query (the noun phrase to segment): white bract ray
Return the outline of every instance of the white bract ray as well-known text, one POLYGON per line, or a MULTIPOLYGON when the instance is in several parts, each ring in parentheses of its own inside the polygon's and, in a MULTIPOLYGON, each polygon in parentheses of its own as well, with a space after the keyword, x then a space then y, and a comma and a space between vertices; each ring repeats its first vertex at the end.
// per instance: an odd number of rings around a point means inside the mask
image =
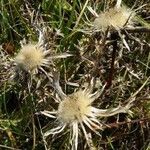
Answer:
POLYGON ((100 95, 104 89, 105 85, 103 86, 102 90, 97 90, 94 94, 93 91, 94 83, 92 78, 90 85, 88 87, 83 90, 81 89, 69 95, 64 94, 59 84, 59 81, 55 80, 54 83, 57 92, 60 97, 61 101, 59 101, 59 104, 58 109, 56 112, 42 111, 41 113, 49 117, 54 118, 54 115, 59 124, 56 128, 50 130, 45 133, 45 137, 49 136, 50 134, 54 135, 64 131, 65 128, 68 128, 70 132, 71 136, 72 150, 77 150, 78 146, 78 138, 81 133, 79 134, 81 130, 84 135, 88 145, 89 143, 88 134, 86 130, 87 126, 93 132, 100 136, 100 134, 97 130, 103 130, 103 128, 102 124, 99 119, 99 117, 106 117, 114 115, 120 113, 132 113, 128 110, 131 106, 132 105, 127 105, 124 107, 118 106, 117 108, 105 109, 100 109, 93 106, 92 105, 92 104, 100 95))

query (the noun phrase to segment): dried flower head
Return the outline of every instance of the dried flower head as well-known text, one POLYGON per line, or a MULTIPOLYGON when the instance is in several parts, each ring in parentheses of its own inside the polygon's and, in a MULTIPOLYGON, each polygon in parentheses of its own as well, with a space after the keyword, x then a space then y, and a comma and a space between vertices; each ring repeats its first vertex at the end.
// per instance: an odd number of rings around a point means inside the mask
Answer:
POLYGON ((98 117, 106 117, 114 115, 120 113, 130 113, 129 109, 131 105, 128 105, 124 107, 118 106, 117 108, 107 109, 99 109, 93 106, 92 106, 93 101, 95 101, 101 94, 105 86, 103 86, 102 90, 97 90, 97 91, 93 93, 93 85, 94 83, 92 78, 91 82, 90 86, 89 86, 83 90, 80 89, 80 90, 69 95, 68 96, 63 93, 60 86, 58 81, 55 81, 55 87, 57 91, 60 98, 59 107, 58 105, 58 110, 53 112, 47 111, 42 111, 41 113, 47 116, 52 118, 56 118, 59 122, 59 126, 46 132, 45 135, 44 133, 45 137, 49 136, 51 134, 56 134, 62 132, 65 128, 69 127, 68 131, 69 130, 71 134, 72 149, 73 149, 77 150, 78 144, 78 138, 80 130, 80 128, 83 132, 88 145, 89 145, 89 141, 88 136, 86 129, 86 126, 98 135, 100 136, 99 132, 96 130, 101 129, 102 131, 102 124, 98 119, 98 117))
POLYGON ((34 72, 40 69, 43 71, 43 66, 48 67, 50 67, 50 64, 53 64, 52 59, 63 58, 65 58, 73 55, 65 53, 59 54, 54 54, 54 51, 52 54, 52 49, 47 49, 47 44, 48 44, 45 39, 46 39, 46 34, 45 32, 47 31, 44 27, 42 31, 38 29, 39 33, 39 38, 37 43, 24 44, 24 46, 22 43, 22 47, 20 51, 16 57, 15 60, 16 63, 18 68, 22 70, 24 70, 28 72, 34 72))
POLYGON ((27 83, 29 90, 34 83, 34 85, 37 83, 41 83, 41 80, 48 80, 46 83, 49 81, 51 81, 51 73, 53 70, 55 65, 53 60, 59 58, 65 58, 73 55, 67 53, 55 54, 56 50, 54 52, 54 47, 52 47, 49 45, 48 44, 45 36, 46 36, 45 32, 47 31, 44 27, 43 30, 38 30, 39 32, 39 39, 37 43, 22 44, 22 48, 21 49, 17 55, 14 60, 15 64, 16 65, 14 70, 15 70, 14 80, 22 84, 26 83, 25 86, 27 83), (51 47, 51 49, 47 48, 50 47, 51 47), (34 76, 37 75, 38 73, 38 76, 34 76))
POLYGON ((15 61, 19 67, 20 66, 23 69, 29 71, 27 70, 32 70, 38 67, 39 66, 41 66, 44 62, 43 60, 44 56, 44 52, 42 52, 42 49, 37 47, 36 45, 32 44, 28 44, 24 46, 23 46, 19 53, 18 54, 15 59, 15 61))
POLYGON ((26 44, 28 45, 24 45, 18 54, 15 59, 15 61, 20 68, 27 71, 32 71, 36 69, 41 66, 47 65, 49 60, 45 59, 46 54, 47 56, 47 51, 44 51, 42 47, 38 46, 38 44, 26 44))
POLYGON ((108 10, 104 12, 103 12, 95 19, 94 23, 94 27, 99 30, 106 31, 108 27, 113 28, 117 30, 122 28, 126 26, 127 25, 132 24, 132 19, 134 15, 133 11, 132 10, 127 8, 123 6, 121 7, 115 7, 108 10))
POLYGON ((90 106, 93 100, 87 93, 81 90, 78 91, 66 97, 59 105, 58 112, 58 116, 59 120, 60 120, 64 123, 70 123, 75 121, 79 121, 79 122, 83 120, 85 114, 87 117, 89 113, 90 115, 91 113, 90 106))

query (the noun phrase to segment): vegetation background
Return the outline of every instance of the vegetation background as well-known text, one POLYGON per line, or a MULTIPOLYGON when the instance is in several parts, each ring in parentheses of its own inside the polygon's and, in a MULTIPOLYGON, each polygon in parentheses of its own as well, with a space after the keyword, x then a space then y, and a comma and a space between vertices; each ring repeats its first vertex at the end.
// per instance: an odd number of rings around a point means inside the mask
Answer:
MULTIPOLYGON (((99 62, 97 63, 99 70, 94 71, 92 62, 94 62, 98 49, 100 49, 99 41, 102 35, 98 33, 88 34, 88 26, 95 18, 86 7, 91 6, 98 13, 109 7, 113 7, 117 1, 113 0, 27 0, 0 0, 0 43, 1 47, 0 51, 6 53, 6 57, 13 58, 19 50, 20 46, 20 41, 24 39, 28 41, 38 41, 38 34, 35 25, 39 28, 45 26, 49 27, 47 33, 46 37, 50 47, 58 53, 67 51, 75 56, 64 60, 59 60, 55 63, 61 74, 61 85, 66 93, 71 93, 75 88, 68 83, 80 84, 88 80, 87 74, 93 74, 102 81, 102 83, 108 82, 108 86, 101 98, 100 107, 105 108, 116 106, 121 102, 125 102, 133 93, 138 92, 132 110, 134 113, 132 117, 124 114, 120 114, 103 120, 108 126, 101 132, 102 138, 92 135, 94 144, 97 149, 130 150, 150 150, 150 79, 145 83, 146 79, 150 77, 150 4, 149 0, 123 0, 123 4, 130 8, 134 7, 134 9, 146 5, 137 11, 135 27, 139 27, 146 28, 146 32, 142 30, 135 30, 124 33, 127 42, 131 50, 127 50, 123 45, 119 37, 117 37, 117 45, 115 53, 113 49, 113 37, 109 38, 106 46, 99 57, 99 62), (145 86, 139 92, 138 89, 143 85, 145 86)), ((49 90, 43 85, 40 90, 30 92, 26 92, 25 86, 21 88, 19 85, 10 85, 7 80, 2 81, 7 78, 8 72, 1 62, 0 69, 0 149, 17 149, 28 150, 33 149, 40 150, 45 149, 41 133, 42 129, 49 125, 52 120, 41 115, 36 115, 37 112, 51 106, 56 107, 52 101, 52 89, 49 90), (44 102, 40 103, 39 101, 44 99, 44 102)), ((53 150, 62 150, 69 149, 66 143, 68 142, 68 135, 61 137, 58 136, 55 141, 51 139, 49 143, 53 150)), ((84 149, 84 141, 79 144, 79 149, 84 149)))

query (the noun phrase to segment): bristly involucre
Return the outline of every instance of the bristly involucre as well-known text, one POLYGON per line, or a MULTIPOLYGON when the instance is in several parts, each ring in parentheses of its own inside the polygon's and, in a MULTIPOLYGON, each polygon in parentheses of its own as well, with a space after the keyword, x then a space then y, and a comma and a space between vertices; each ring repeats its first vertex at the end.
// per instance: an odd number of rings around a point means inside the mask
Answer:
POLYGON ((98 16, 94 21, 94 27, 98 30, 106 31, 108 27, 113 28, 117 30, 118 30, 125 27, 127 25, 131 25, 133 24, 132 20, 134 15, 134 12, 130 9, 127 8, 123 6, 118 8, 116 7, 112 8, 107 10, 106 11, 99 14, 99 18, 98 16))
POLYGON ((42 66, 47 63, 46 59, 45 58, 46 53, 45 52, 42 48, 43 47, 40 47, 36 44, 26 44, 28 45, 24 45, 18 54, 15 59, 15 61, 18 67, 19 67, 24 70, 28 71, 32 71, 36 69, 40 66, 42 66))

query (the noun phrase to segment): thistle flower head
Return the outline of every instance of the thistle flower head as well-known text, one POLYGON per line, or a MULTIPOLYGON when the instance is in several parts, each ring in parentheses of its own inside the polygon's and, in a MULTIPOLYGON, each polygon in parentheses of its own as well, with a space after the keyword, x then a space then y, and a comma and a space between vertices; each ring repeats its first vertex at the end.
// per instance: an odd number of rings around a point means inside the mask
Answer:
POLYGON ((35 44, 26 44, 28 45, 24 45, 18 54, 15 59, 16 64, 21 68, 24 70, 28 71, 32 71, 38 68, 38 67, 43 65, 46 64, 45 55, 46 54, 44 50, 42 48, 35 44))
POLYGON ((43 68, 44 66, 48 68, 50 68, 50 64, 53 64, 52 59, 63 58, 65 58, 73 55, 65 53, 59 54, 54 54, 54 52, 52 48, 51 50, 47 48, 48 42, 47 44, 45 38, 46 40, 45 34, 46 30, 44 27, 42 31, 38 29, 39 33, 39 38, 37 43, 25 44, 23 45, 22 43, 22 47, 20 51, 16 57, 15 56, 15 61, 19 69, 24 70, 28 72, 37 72, 38 69, 41 69, 44 73, 45 75, 46 71, 43 68))
POLYGON ((58 109, 58 116, 59 120, 63 122, 64 123, 70 123, 75 121, 80 122, 82 122, 84 120, 85 116, 89 116, 92 112, 91 111, 91 104, 93 100, 90 96, 89 94, 85 93, 85 91, 81 90, 78 91, 68 96, 62 101, 60 103, 58 109))
POLYGON ((106 11, 101 13, 94 21, 94 27, 99 30, 106 31, 108 27, 109 27, 113 28, 117 30, 122 28, 127 25, 132 24, 132 19, 134 15, 133 11, 130 11, 132 10, 127 8, 123 6, 121 7, 115 7, 110 9, 106 11))
POLYGON ((98 119, 98 117, 105 117, 114 115, 120 113, 125 113, 129 112, 130 105, 126 106, 128 107, 124 107, 118 106, 117 108, 109 109, 110 110, 104 109, 100 109, 93 106, 92 102, 96 100, 101 94, 104 89, 105 85, 101 90, 97 90, 97 91, 93 93, 93 85, 94 83, 92 79, 91 82, 90 86, 89 86, 83 90, 79 90, 69 95, 64 94, 57 80, 54 84, 56 88, 56 90, 61 100, 59 103, 58 110, 51 112, 46 110, 41 112, 43 114, 47 116, 52 118, 56 118, 56 120, 60 122, 59 123, 58 127, 55 128, 48 131, 44 134, 45 138, 51 134, 57 134, 61 132, 66 128, 69 127, 68 131, 69 130, 71 134, 71 138, 72 148, 73 150, 77 150, 78 144, 78 139, 79 133, 82 129, 83 132, 88 145, 90 145, 89 142, 88 133, 87 135, 86 127, 87 127, 100 136, 99 131, 98 133, 97 129, 102 129, 102 124, 98 119))

